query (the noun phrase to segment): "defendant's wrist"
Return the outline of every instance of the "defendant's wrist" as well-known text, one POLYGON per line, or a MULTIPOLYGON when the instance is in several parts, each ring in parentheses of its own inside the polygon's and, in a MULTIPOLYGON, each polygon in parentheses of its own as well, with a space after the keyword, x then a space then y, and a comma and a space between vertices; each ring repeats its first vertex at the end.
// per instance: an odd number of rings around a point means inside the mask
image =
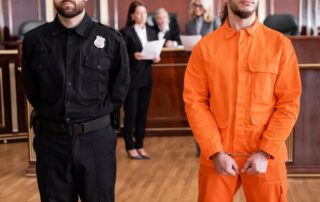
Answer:
POLYGON ((264 155, 267 159, 270 159, 271 157, 271 155, 266 152, 262 150, 257 150, 256 153, 260 153, 264 155))

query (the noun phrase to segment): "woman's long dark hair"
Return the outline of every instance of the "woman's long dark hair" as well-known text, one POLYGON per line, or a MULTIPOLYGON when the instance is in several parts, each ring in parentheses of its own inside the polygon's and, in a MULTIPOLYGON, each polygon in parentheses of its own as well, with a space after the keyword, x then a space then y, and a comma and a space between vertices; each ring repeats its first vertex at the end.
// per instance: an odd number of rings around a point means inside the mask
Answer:
POLYGON ((132 14, 133 14, 138 6, 141 6, 146 7, 146 6, 142 1, 138 1, 136 0, 137 1, 132 1, 129 7, 128 12, 126 24, 127 25, 124 27, 128 27, 133 25, 136 23, 132 20, 131 15, 132 14))
POLYGON ((223 7, 223 9, 220 13, 220 16, 222 24, 223 24, 228 17, 228 7, 226 2, 223 7))

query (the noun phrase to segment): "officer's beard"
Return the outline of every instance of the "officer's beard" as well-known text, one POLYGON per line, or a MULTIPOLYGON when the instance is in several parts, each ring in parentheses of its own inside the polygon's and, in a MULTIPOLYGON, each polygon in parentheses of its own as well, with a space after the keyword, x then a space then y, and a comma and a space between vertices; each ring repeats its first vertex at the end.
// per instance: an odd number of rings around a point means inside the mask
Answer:
POLYGON ((229 5, 231 10, 234 14, 242 19, 246 19, 253 15, 257 9, 257 4, 256 7, 254 9, 250 10, 240 10, 240 8, 231 0, 230 2, 229 0, 229 5))
POLYGON ((85 7, 85 2, 84 0, 77 4, 74 1, 70 0, 63 0, 59 5, 55 3, 54 4, 54 5, 56 9, 58 14, 66 18, 72 18, 78 15, 83 12, 83 11, 85 7), (65 2, 69 2, 75 6, 71 9, 65 8, 65 6, 63 5, 65 2))

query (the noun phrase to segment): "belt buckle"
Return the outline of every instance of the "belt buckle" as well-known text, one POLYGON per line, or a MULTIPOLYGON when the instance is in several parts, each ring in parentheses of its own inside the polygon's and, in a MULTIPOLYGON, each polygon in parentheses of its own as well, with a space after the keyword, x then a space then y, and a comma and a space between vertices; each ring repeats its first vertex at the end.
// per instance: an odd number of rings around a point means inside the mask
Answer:
POLYGON ((83 126, 84 125, 80 124, 75 123, 77 124, 72 124, 68 126, 68 131, 70 136, 75 136, 82 135, 83 133, 83 126))

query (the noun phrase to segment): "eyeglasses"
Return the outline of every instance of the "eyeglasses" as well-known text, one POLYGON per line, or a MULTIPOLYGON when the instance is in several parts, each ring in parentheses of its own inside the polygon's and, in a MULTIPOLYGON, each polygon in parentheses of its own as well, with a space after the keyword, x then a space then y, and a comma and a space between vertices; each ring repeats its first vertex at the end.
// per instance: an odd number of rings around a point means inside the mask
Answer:
POLYGON ((194 3, 191 5, 195 8, 198 8, 203 9, 203 5, 202 4, 198 4, 194 3))

